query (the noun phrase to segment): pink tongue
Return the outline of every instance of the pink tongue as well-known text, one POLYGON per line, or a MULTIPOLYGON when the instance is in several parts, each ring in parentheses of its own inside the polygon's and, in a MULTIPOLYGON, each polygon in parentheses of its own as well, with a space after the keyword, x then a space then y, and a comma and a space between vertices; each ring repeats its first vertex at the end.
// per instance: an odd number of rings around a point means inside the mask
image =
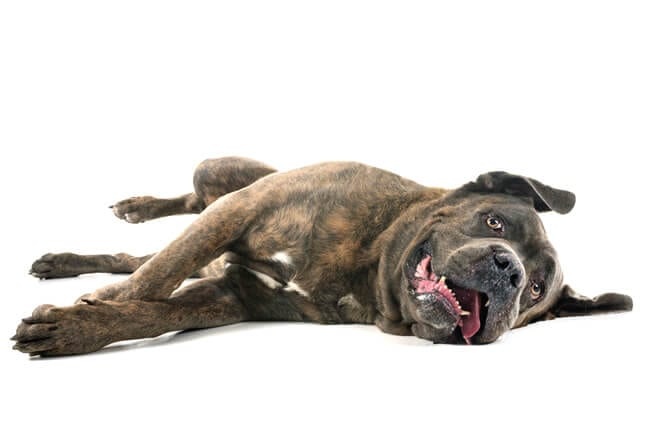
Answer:
POLYGON ((470 338, 476 334, 479 330, 481 325, 480 320, 480 297, 478 292, 457 287, 455 290, 456 297, 463 309, 469 311, 470 315, 465 316, 461 316, 461 321, 460 325, 463 337, 468 344, 470 343, 470 338))

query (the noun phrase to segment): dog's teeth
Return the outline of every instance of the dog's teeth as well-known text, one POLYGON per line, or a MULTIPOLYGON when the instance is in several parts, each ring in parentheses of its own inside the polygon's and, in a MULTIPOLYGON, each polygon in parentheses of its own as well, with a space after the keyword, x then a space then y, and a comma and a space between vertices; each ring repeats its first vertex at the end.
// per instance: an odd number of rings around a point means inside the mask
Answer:
POLYGON ((471 313, 467 311, 463 310, 461 310, 460 315, 463 316, 469 316, 471 313))
POLYGON ((488 307, 490 303, 490 302, 489 298, 484 305, 486 307, 488 307))
POLYGON ((445 276, 441 276, 439 280, 439 283, 444 285, 446 280, 446 277, 445 276))

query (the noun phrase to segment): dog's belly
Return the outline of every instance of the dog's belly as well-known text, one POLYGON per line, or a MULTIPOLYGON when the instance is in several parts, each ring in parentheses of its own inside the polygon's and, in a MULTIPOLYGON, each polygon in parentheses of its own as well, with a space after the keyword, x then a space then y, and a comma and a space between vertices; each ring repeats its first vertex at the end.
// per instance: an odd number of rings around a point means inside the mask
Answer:
POLYGON ((308 281, 306 285, 297 280, 293 258, 285 251, 278 251, 267 259, 255 260, 239 255, 233 252, 228 252, 212 262, 201 271, 201 276, 221 276, 232 266, 242 267, 256 277, 257 286, 247 288, 248 293, 254 293, 256 297, 264 297, 269 299, 269 304, 277 303, 282 304, 285 309, 289 306, 296 309, 286 317, 264 317, 270 319, 279 319, 292 320, 292 314, 301 314, 303 318, 322 323, 374 323, 376 312, 373 294, 368 291, 367 276, 359 274, 355 283, 342 276, 335 284, 324 281, 308 281))
POLYGON ((292 257, 285 251, 278 251, 269 258, 264 260, 253 260, 249 258, 243 257, 233 252, 229 252, 224 255, 224 268, 232 264, 237 264, 243 267, 257 277, 261 283, 271 289, 278 289, 287 292, 293 292, 306 298, 310 298, 310 293, 295 280, 296 274, 292 257))

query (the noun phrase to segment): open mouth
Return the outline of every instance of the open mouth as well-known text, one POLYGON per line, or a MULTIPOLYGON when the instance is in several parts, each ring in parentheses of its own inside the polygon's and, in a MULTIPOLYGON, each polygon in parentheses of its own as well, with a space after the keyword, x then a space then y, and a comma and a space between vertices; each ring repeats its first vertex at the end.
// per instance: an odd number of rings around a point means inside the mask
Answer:
POLYGON ((438 276, 432 268, 430 255, 426 254, 417 265, 412 283, 415 294, 431 294, 457 319, 457 327, 455 332, 459 333, 467 344, 471 344, 471 338, 479 332, 486 319, 489 302, 487 295, 478 291, 458 286, 442 275, 438 276))

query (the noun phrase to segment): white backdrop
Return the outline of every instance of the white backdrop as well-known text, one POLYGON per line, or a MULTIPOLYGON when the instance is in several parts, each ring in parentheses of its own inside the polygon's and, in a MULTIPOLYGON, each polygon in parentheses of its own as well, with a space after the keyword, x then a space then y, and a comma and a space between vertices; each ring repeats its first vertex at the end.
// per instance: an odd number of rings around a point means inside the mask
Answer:
POLYGON ((546 229, 560 254, 567 281, 584 294, 620 291, 635 297, 634 313, 560 320, 513 331, 493 345, 480 347, 435 346, 412 338, 389 336, 370 326, 322 326, 303 324, 249 324, 159 338, 92 355, 51 360, 32 360, 11 350, 8 340, 1 350, 3 421, 70 423, 131 421, 197 423, 355 423, 476 421, 532 423, 606 420, 622 423, 647 422, 645 390, 633 387, 648 382, 647 322, 648 159, 650 79, 648 6, 642 1, 446 2, 327 1, 149 2, 129 1, 2 2, 0 8, 0 121, 3 243, 1 255, 4 274, 0 334, 10 338, 19 320, 40 303, 68 304, 83 293, 120 278, 106 275, 40 282, 26 274, 32 261, 45 252, 113 253, 123 251, 140 255, 160 249, 192 220, 188 215, 133 226, 115 219, 106 206, 131 195, 173 196, 190 191, 193 167, 204 158, 235 154, 256 158, 285 169, 325 160, 358 160, 395 171, 425 184, 454 188, 486 171, 501 169, 528 175, 578 194, 576 210, 566 216, 545 215, 546 229))

